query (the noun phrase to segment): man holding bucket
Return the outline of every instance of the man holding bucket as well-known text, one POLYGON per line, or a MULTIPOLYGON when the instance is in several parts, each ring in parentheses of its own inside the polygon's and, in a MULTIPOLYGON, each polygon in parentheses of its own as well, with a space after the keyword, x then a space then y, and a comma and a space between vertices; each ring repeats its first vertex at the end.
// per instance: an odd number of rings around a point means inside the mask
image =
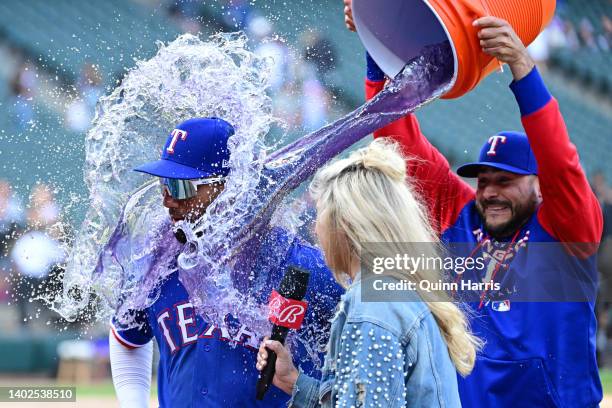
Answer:
MULTIPOLYGON (((510 66, 514 80, 510 86, 517 100, 526 134, 515 132, 501 132, 486 139, 477 161, 458 167, 458 175, 478 179, 477 189, 473 189, 452 172, 447 161, 425 138, 414 115, 409 115, 376 132, 375 137, 392 137, 402 144, 405 155, 421 159, 408 163, 408 172, 415 181, 443 240, 448 244, 461 243, 470 245, 470 257, 484 256, 489 262, 483 274, 472 276, 482 282, 499 282, 506 292, 482 292, 467 302, 473 310, 472 329, 486 344, 471 375, 459 381, 462 404, 467 407, 535 407, 548 406, 597 407, 603 395, 595 355, 596 321, 594 311, 594 289, 596 282, 595 256, 602 229, 601 209, 581 167, 575 146, 571 143, 557 102, 550 94, 522 42, 508 22, 497 17, 482 17, 473 22, 482 52, 510 66), (546 297, 533 296, 535 291, 515 301, 515 297, 536 288, 540 290, 556 284, 546 297)), ((385 75, 372 59, 368 58, 367 98, 371 98, 384 88, 385 75)), ((355 29, 350 0, 346 0, 345 16, 347 27, 355 29)))

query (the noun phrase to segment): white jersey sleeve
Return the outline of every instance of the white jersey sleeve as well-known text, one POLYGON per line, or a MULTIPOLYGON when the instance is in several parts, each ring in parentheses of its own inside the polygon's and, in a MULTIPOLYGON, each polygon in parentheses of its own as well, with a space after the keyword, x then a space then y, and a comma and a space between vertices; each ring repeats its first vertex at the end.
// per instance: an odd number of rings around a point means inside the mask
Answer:
POLYGON ((137 348, 128 348, 119 342, 112 329, 109 334, 109 339, 110 359, 113 382, 118 400, 122 408, 148 408, 150 396, 153 350, 153 342, 151 341, 137 348))

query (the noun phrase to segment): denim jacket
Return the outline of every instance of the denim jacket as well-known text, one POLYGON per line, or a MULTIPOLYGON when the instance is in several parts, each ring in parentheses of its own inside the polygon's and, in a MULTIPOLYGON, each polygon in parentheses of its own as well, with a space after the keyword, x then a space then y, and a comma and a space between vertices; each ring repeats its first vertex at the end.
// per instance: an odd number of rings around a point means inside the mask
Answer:
POLYGON ((300 372, 288 406, 299 408, 327 407, 460 407, 456 372, 449 356, 447 347, 434 318, 428 307, 414 294, 414 302, 361 302, 361 281, 357 281, 343 295, 333 319, 321 382, 300 372))

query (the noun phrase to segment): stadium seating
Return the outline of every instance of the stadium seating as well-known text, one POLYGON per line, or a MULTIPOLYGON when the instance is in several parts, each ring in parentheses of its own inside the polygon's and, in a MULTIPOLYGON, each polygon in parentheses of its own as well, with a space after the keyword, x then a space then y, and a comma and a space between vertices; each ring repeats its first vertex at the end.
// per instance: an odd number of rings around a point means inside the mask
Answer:
MULTIPOLYGON (((504 74, 495 73, 486 79, 474 90, 458 100, 437 101, 419 111, 418 115, 424 133, 444 152, 458 164, 476 159, 480 148, 486 137, 502 130, 522 130, 518 108, 511 92, 506 86, 513 80, 507 69, 504 74)), ((612 117, 587 104, 566 89, 556 80, 545 78, 549 89, 558 100, 567 125, 570 136, 577 147, 583 165, 589 175, 596 170, 606 170, 608 179, 612 179, 612 173, 609 163, 609 153, 612 149, 612 139, 609 134, 612 127, 612 117)))
MULTIPOLYGON (((85 60, 100 64, 108 85, 112 75, 134 65, 132 57, 148 57, 155 49, 155 40, 168 40, 180 33, 161 8, 147 8, 139 3, 119 0, 90 3, 67 0, 52 2, 32 0, 28 2, 0 2, 0 31, 9 42, 20 47, 33 56, 41 56, 41 64, 59 72, 69 81, 75 81, 85 60)), ((452 101, 438 101, 420 111, 423 130, 440 149, 458 163, 475 158, 483 138, 502 129, 520 129, 521 125, 514 100, 507 88, 510 78, 507 74, 493 74, 475 90, 461 99, 452 101)), ((264 2, 253 2, 256 12, 269 17, 278 33, 284 37, 292 47, 298 49, 300 36, 305 30, 314 27, 334 44, 336 54, 335 67, 322 78, 350 109, 363 102, 364 52, 357 36, 344 28, 341 1, 317 0, 282 1, 272 0, 264 2)), ((63 130, 60 116, 43 105, 36 105, 36 126, 20 136, 5 136, 16 133, 6 114, 0 115, 0 131, 8 132, 1 138, 3 157, 7 154, 12 164, 3 170, 3 174, 22 183, 48 178, 71 186, 70 192, 81 178, 82 153, 78 147, 83 135, 75 135, 63 130), (26 172, 12 168, 29 157, 43 158, 36 168, 26 172), (67 141, 76 147, 63 153, 57 148, 67 141), (30 140, 38 141, 34 146, 27 145, 30 140)), ((608 178, 612 180, 612 169, 607 163, 606 153, 610 151, 609 130, 612 126, 612 117, 580 101, 580 96, 552 81, 548 83, 561 104, 571 135, 577 146, 587 170, 607 169, 608 178)), ((569 59, 579 70, 591 70, 594 79, 605 64, 605 57, 598 63, 581 63, 588 60, 574 54, 569 59)), ((208 19, 219 23, 225 10, 219 6, 220 2, 206 2, 201 5, 208 19)), ((6 112, 7 84, 0 81, 0 108, 6 112)), ((567 7, 574 7, 577 2, 569 2, 567 7)), ((225 26, 226 30, 236 28, 225 26)))
MULTIPOLYGON (((612 87, 612 51, 590 48, 583 45, 579 50, 573 50, 563 49, 555 50, 551 56, 551 62, 564 70, 569 74, 581 80, 586 84, 605 93, 612 93, 612 87)), ((612 3, 604 0, 592 0, 588 1, 578 0, 567 0, 559 8, 558 12, 560 17, 570 23, 577 32, 582 21, 586 20, 592 25, 595 36, 604 32, 601 20, 602 14, 612 18, 612 3)))
MULTIPOLYGON (((274 26, 274 32, 287 40, 288 45, 297 52, 301 52, 299 41, 302 34, 317 31, 334 44, 334 50, 337 56, 334 69, 324 75, 323 80, 327 86, 340 91, 344 100, 355 106, 361 103, 363 96, 363 86, 360 80, 364 76, 363 63, 365 59, 363 49, 357 35, 347 30, 344 25, 343 11, 343 5, 341 1, 318 0, 305 0, 289 1, 272 0, 263 2, 252 2, 255 13, 267 17, 274 26)), ((220 21, 226 10, 217 3, 208 2, 203 5, 204 12, 210 17, 220 21)), ((226 30, 236 30, 235 26, 225 25, 226 30)))
POLYGON ((0 361, 0 373, 14 375, 16 374, 37 372, 42 373, 52 374, 56 371, 58 362, 57 353, 57 345, 64 339, 70 336, 66 334, 56 334, 53 336, 44 335, 40 334, 36 335, 29 333, 20 333, 12 335, 5 335, 0 336, 0 346, 3 351, 3 357, 0 361))
MULTIPOLYGON (((119 0, 111 0, 93 3, 68 0, 50 2, 43 0, 34 0, 26 2, 0 2, 0 33, 8 43, 21 49, 36 63, 48 71, 57 74, 65 83, 75 83, 85 62, 99 65, 107 89, 112 89, 115 79, 123 75, 126 70, 134 66, 134 58, 149 58, 157 49, 155 40, 170 41, 179 34, 179 30, 160 10, 148 9, 135 2, 119 0)), ((62 116, 42 101, 34 99, 34 125, 18 131, 14 111, 14 101, 10 98, 6 81, 0 80, 0 150, 2 154, 2 178, 8 178, 17 186, 26 186, 38 181, 50 182, 59 188, 58 198, 62 206, 70 204, 70 192, 86 197, 86 189, 82 180, 82 167, 84 160, 83 135, 72 133, 64 128, 62 116), (22 164, 34 162, 36 166, 24 169, 22 164)), ((84 214, 82 208, 73 204, 69 208, 69 214, 80 220, 84 214)))
POLYGON ((149 10, 134 2, 115 0, 97 2, 32 0, 27 2, 0 2, 0 28, 9 42, 23 49, 39 63, 72 81, 76 79, 84 63, 89 62, 98 64, 105 77, 107 84, 112 83, 112 79, 134 65, 132 57, 145 58, 150 57, 156 50, 155 40, 165 41, 175 38, 179 33, 176 27, 157 13, 160 10, 149 10))
MULTIPOLYGON (((519 112, 512 94, 507 87, 512 79, 507 69, 504 74, 493 74, 468 95, 453 101, 437 101, 421 110, 418 115, 421 120, 424 133, 446 154, 458 163, 475 159, 485 138, 501 130, 522 129, 519 112)), ((294 46, 305 27, 315 27, 334 43, 337 56, 336 69, 323 78, 326 83, 340 90, 341 97, 352 107, 363 102, 364 51, 356 35, 344 27, 341 2, 320 0, 288 2, 272 0, 253 3, 258 12, 268 17, 274 23, 276 32, 283 36, 294 46)), ((584 103, 577 94, 566 91, 560 83, 550 80, 548 84, 551 91, 560 102, 560 106, 568 124, 570 135, 577 146, 582 161, 589 174, 596 169, 607 169, 608 179, 612 179, 612 168, 606 164, 612 147, 610 132, 612 128, 612 117, 584 103)), ((589 70, 594 78, 599 78, 602 73, 612 76, 611 64, 605 62, 610 56, 599 53, 597 58, 590 59, 581 55, 577 58, 574 54, 571 59, 583 70, 589 70)), ((209 5, 207 13, 223 13, 221 8, 209 5)), ((600 7, 603 1, 588 2, 596 11, 600 7)), ((570 6, 586 3, 575 0, 570 6)))

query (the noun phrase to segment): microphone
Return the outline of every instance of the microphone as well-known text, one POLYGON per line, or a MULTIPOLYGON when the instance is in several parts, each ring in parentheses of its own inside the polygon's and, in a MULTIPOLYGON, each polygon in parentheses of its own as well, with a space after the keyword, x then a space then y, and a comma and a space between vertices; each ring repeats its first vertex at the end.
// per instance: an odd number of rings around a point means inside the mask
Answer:
MULTIPOLYGON (((280 283, 278 291, 273 290, 269 301, 269 319, 273 324, 270 339, 278 341, 283 345, 290 329, 299 329, 304 318, 307 306, 307 302, 301 301, 305 296, 310 276, 309 272, 293 266, 288 266, 287 270, 280 283)), ((275 373, 275 365, 277 357, 276 353, 268 349, 268 353, 267 364, 261 372, 256 388, 256 400, 262 400, 271 383, 275 373)))

